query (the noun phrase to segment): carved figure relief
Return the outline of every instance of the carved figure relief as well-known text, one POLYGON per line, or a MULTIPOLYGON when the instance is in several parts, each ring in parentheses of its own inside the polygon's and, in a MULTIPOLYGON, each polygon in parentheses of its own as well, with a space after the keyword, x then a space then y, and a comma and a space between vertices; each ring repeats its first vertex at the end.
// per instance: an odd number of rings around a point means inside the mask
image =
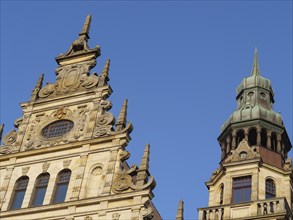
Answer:
POLYGON ((50 163, 46 162, 44 162, 42 166, 43 173, 47 172, 48 169, 50 165, 50 163))
POLYGON ((119 220, 121 214, 119 213, 113 213, 112 216, 112 220, 119 220))
POLYGON ((64 168, 68 168, 71 162, 71 160, 64 160, 63 162, 63 166, 64 168))
POLYGON ((23 176, 27 174, 30 168, 28 165, 27 167, 23 167, 22 170, 22 174, 23 176))
POLYGON ((141 210, 141 214, 143 218, 143 220, 149 220, 153 219, 154 215, 154 211, 153 208, 149 207, 147 208, 142 208, 141 210))

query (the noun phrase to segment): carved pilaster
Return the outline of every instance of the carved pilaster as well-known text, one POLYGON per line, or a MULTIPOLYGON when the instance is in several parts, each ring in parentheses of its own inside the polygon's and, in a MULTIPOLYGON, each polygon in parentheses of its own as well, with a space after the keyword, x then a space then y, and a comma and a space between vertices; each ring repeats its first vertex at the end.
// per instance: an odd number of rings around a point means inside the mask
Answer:
POLYGON ((6 172, 3 183, 0 189, 0 211, 1 209, 3 204, 5 200, 5 197, 7 190, 12 174, 12 173, 14 169, 14 167, 7 167, 6 170, 6 172))
POLYGON ((231 139, 229 135, 226 140, 226 144, 227 152, 230 152, 231 148, 231 139))
POLYGON ((74 200, 79 199, 79 197, 81 186, 82 181, 84 174, 84 172, 87 160, 88 154, 84 154, 80 155, 80 162, 79 166, 77 170, 76 178, 75 180, 73 189, 71 198, 70 199, 70 200, 74 200))
POLYGON ((105 195, 109 194, 111 189, 111 185, 115 169, 115 164, 117 156, 118 150, 114 150, 110 152, 110 159, 106 176, 105 178, 105 182, 104 187, 102 194, 105 195))

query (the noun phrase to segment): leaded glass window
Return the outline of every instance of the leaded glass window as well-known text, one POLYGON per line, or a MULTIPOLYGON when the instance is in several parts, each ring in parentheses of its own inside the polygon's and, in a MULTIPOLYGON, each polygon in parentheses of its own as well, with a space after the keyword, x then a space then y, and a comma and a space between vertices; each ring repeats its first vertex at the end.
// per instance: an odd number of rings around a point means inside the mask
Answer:
POLYGON ((42 131, 42 135, 46 138, 50 138, 59 137, 65 134, 70 131, 73 127, 74 123, 72 121, 68 120, 58 120, 46 126, 42 131))
POLYGON ((36 181, 31 204, 32 207, 39 206, 43 205, 43 203, 45 196, 49 180, 50 176, 48 173, 43 174, 39 175, 36 181))
POLYGON ((20 209, 22 205, 26 190, 28 185, 29 179, 27 176, 26 176, 19 178, 16 182, 14 188, 14 190, 11 203, 9 209, 11 210, 16 209, 20 209))
POLYGON ((53 198, 53 203, 60 203, 65 201, 67 191, 70 179, 71 173, 71 171, 69 170, 62 170, 58 175, 53 198))
POLYGON ((267 179, 266 182, 266 199, 272 198, 276 197, 276 188, 273 180, 271 179, 267 179))
POLYGON ((243 177, 233 178, 233 194, 232 192, 233 198, 233 203, 248 202, 251 200, 251 176, 247 176, 243 177))

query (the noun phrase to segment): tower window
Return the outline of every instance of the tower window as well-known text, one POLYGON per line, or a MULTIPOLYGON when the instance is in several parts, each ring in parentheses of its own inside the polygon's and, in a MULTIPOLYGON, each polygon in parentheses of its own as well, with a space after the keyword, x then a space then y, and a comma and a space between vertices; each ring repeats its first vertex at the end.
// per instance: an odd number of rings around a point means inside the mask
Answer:
POLYGON ((273 198, 277 197, 276 196, 276 188, 273 180, 271 179, 267 179, 266 182, 266 199, 273 198))
POLYGON ((50 176, 48 173, 44 173, 46 174, 41 174, 37 179, 36 181, 32 199, 31 207, 39 206, 43 205, 43 201, 45 196, 48 184, 50 176))
POLYGON ((74 123, 72 121, 68 120, 58 120, 60 121, 56 121, 46 126, 42 131, 42 135, 46 138, 50 138, 59 137, 65 134, 70 131, 73 127, 74 123))
POLYGON ((232 203, 248 202, 251 200, 251 176, 247 176, 243 177, 233 178, 233 191, 232 193, 233 199, 232 203))
POLYGON ((22 177, 17 180, 14 187, 14 193, 13 191, 12 201, 10 205, 10 210, 19 209, 21 208, 24 198, 26 190, 28 185, 29 179, 26 175, 25 177, 22 177))
POLYGON ((57 181, 56 183, 55 190, 53 198, 53 203, 60 203, 65 201, 67 191, 70 179, 71 173, 71 171, 69 170, 64 170, 60 172, 57 177, 57 181))
POLYGON ((222 205, 223 204, 224 192, 224 186, 223 183, 220 189, 220 204, 222 205))

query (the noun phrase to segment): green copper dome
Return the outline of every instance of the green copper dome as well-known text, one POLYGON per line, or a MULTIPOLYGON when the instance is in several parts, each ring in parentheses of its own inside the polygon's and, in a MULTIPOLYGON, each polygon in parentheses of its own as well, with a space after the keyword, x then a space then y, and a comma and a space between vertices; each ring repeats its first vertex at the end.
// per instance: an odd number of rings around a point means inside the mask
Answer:
POLYGON ((274 93, 271 84, 270 80, 267 79, 260 76, 260 71, 259 67, 258 62, 257 50, 255 50, 253 66, 251 74, 249 77, 243 79, 241 83, 237 88, 237 109, 229 118, 224 124, 221 129, 222 131, 226 129, 229 124, 234 124, 244 122, 259 120, 263 120, 276 125, 283 127, 283 123, 281 115, 273 110, 274 97, 274 93))

